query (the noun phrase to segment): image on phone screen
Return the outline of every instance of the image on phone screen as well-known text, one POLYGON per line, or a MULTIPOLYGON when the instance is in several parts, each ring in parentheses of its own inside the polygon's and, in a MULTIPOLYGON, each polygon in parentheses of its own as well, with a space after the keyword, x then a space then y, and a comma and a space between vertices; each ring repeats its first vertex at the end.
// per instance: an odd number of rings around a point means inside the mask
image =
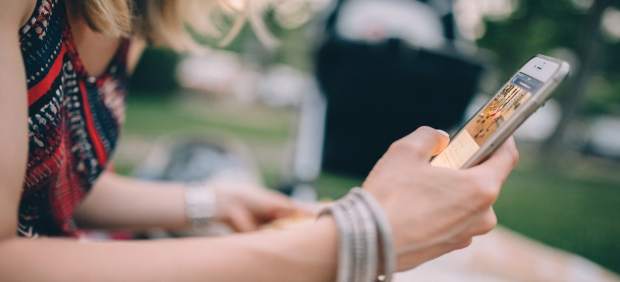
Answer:
POLYGON ((431 164, 435 166, 453 168, 461 168, 501 127, 504 123, 510 119, 517 110, 522 106, 543 86, 543 82, 522 73, 517 73, 505 87, 473 116, 457 134, 452 139, 449 146, 432 160, 431 164))

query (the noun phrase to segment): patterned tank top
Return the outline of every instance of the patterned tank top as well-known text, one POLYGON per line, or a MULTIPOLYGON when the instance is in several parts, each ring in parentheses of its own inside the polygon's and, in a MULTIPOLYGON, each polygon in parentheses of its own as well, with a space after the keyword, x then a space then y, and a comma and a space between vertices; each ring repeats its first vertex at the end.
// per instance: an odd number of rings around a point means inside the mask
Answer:
POLYGON ((18 235, 27 237, 48 236, 78 236, 78 232, 72 218, 74 210, 88 192, 99 175, 105 170, 118 139, 120 127, 124 119, 124 99, 127 85, 126 58, 129 41, 124 39, 103 75, 96 77, 88 75, 81 61, 71 34, 65 4, 62 0, 38 0, 32 15, 19 32, 21 52, 26 71, 28 103, 28 126, 29 148, 26 175, 19 210, 18 235))

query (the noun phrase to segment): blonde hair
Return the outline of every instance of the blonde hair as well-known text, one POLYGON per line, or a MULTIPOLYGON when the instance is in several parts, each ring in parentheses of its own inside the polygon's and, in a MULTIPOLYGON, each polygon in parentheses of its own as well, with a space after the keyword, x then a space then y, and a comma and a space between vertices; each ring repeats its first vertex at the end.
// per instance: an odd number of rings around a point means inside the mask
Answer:
POLYGON ((202 35, 220 37, 220 45, 226 45, 231 42, 248 21, 260 39, 269 47, 275 46, 276 42, 260 20, 260 10, 264 8, 265 0, 238 0, 236 6, 231 4, 231 0, 71 0, 72 8, 79 16, 83 17, 91 29, 112 36, 137 36, 154 45, 165 46, 181 51, 190 51, 200 49, 191 33, 202 35), (223 24, 223 17, 234 18, 233 22, 228 31, 224 31, 223 24))

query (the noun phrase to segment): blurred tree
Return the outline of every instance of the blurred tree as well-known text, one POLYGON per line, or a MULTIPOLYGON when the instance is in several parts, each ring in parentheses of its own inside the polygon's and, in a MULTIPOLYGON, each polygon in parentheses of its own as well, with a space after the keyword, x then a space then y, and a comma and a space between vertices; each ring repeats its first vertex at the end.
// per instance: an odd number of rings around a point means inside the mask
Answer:
POLYGON ((570 87, 561 101, 561 105, 563 110, 563 114, 557 127, 554 132, 544 145, 545 149, 550 149, 557 148, 556 145, 560 144, 572 119, 578 115, 586 95, 589 89, 589 84, 592 79, 594 73, 598 68, 596 65, 601 57, 602 38, 601 37, 601 19, 604 11, 612 4, 612 0, 596 0, 585 17, 584 23, 579 31, 578 38, 579 39, 576 51, 580 62, 580 67, 576 69, 574 78, 570 82, 570 87))
POLYGON ((480 46, 493 50, 499 54, 498 60, 503 76, 508 76, 525 61, 537 53, 555 54, 559 49, 575 55, 577 63, 573 70, 573 74, 561 90, 559 97, 563 110, 563 115, 561 121, 553 135, 546 143, 545 148, 557 148, 557 144, 561 141, 571 121, 584 113, 584 104, 596 114, 605 113, 619 113, 620 101, 618 97, 620 92, 620 83, 613 83, 620 78, 620 43, 602 40, 601 31, 601 20, 603 12, 610 7, 620 8, 620 0, 592 0, 587 8, 588 1, 566 0, 547 1, 529 0, 521 0, 517 11, 508 19, 501 21, 487 21, 486 35, 479 41, 480 46), (593 77, 600 77, 605 83, 593 85, 593 77), (586 3, 585 7, 577 5, 580 3, 586 3))

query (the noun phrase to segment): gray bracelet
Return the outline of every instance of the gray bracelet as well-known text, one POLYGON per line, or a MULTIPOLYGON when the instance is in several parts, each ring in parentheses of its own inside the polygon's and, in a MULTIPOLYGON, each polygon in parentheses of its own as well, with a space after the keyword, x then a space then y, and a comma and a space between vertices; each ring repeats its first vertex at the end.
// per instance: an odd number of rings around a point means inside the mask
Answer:
POLYGON ((356 210, 360 217, 363 229, 365 242, 365 261, 361 264, 363 267, 360 272, 361 276, 361 281, 373 281, 377 278, 378 260, 378 252, 377 225, 376 225, 371 212, 361 201, 353 201, 356 210))
POLYGON ((392 281, 392 275, 396 270, 396 256, 393 244, 392 232, 389 221, 379 203, 367 192, 360 188, 355 188, 350 192, 354 195, 358 196, 368 207, 372 212, 372 214, 377 225, 380 236, 382 252, 383 268, 383 273, 379 280, 384 281, 392 281))
POLYGON ((348 220, 351 224, 353 232, 352 239, 350 245, 352 246, 353 254, 352 261, 353 259, 353 266, 351 269, 351 281, 362 281, 361 271, 361 267, 365 265, 364 261, 366 257, 365 244, 365 240, 362 226, 363 224, 359 216, 354 207, 353 198, 349 195, 337 204, 337 206, 341 206, 348 220))
POLYGON ((319 212, 319 217, 330 214, 332 215, 336 223, 339 233, 339 252, 338 259, 337 282, 350 282, 351 280, 352 271, 351 270, 353 266, 351 260, 354 254, 350 244, 354 235, 351 224, 344 211, 341 206, 335 204, 319 212))
POLYGON ((337 282, 357 282, 390 281, 395 267, 395 257, 392 244, 391 233, 388 222, 381 208, 371 196, 359 188, 355 188, 346 196, 321 212, 320 216, 330 213, 334 218, 338 227, 339 235, 339 250, 337 282), (383 260, 383 275, 378 276, 379 246, 379 239, 381 240, 382 250, 381 256, 383 260))

